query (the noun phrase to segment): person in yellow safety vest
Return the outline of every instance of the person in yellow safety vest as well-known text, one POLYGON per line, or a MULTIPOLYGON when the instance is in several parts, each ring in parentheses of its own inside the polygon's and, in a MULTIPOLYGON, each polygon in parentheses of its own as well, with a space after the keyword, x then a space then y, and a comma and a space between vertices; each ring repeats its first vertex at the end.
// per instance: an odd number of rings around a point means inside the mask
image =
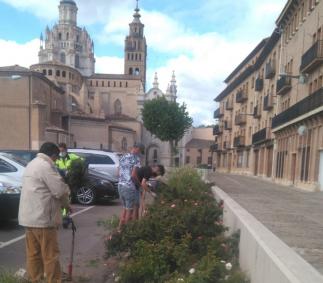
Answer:
POLYGON ((83 159, 77 155, 73 153, 68 153, 67 150, 67 145, 64 143, 60 143, 59 146, 60 153, 59 155, 59 159, 56 160, 56 165, 59 171, 65 175, 71 167, 73 160, 83 159))

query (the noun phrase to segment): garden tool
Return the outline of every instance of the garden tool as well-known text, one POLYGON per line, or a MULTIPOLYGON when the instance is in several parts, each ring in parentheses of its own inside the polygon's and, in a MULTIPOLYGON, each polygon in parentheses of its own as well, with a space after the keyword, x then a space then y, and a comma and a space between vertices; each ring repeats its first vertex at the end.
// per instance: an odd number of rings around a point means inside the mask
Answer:
POLYGON ((71 223, 72 222, 72 218, 70 216, 70 212, 67 212, 69 211, 65 208, 63 208, 62 211, 62 225, 64 229, 67 229, 71 223))
POLYGON ((72 281, 73 264, 74 256, 75 237, 76 227, 72 218, 70 218, 70 220, 72 231, 72 242, 70 254, 70 260, 68 266, 67 282, 68 281, 72 281))

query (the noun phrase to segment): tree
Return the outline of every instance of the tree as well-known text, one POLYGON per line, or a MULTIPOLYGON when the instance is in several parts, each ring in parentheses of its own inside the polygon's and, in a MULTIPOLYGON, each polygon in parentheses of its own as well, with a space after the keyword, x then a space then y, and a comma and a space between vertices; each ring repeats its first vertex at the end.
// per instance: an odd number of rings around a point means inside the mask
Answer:
POLYGON ((171 166, 175 165, 174 164, 174 155, 178 141, 183 137, 185 133, 191 126, 193 121, 186 110, 186 104, 179 105, 178 103, 169 101, 164 97, 158 97, 158 98, 145 102, 142 112, 143 122, 145 127, 150 133, 154 135, 162 141, 166 141, 170 143, 171 153, 171 166))

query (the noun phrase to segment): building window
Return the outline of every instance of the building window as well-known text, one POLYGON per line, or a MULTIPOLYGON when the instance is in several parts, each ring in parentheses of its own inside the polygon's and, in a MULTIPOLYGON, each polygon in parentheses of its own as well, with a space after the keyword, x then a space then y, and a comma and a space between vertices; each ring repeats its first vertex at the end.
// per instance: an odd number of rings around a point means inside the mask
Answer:
POLYGON ((48 75, 51 76, 52 76, 52 70, 50 70, 52 69, 48 70, 48 75))
POLYGON ((128 60, 130 60, 130 53, 128 53, 127 56, 128 60))
POLYGON ((209 156, 208 159, 208 165, 212 165, 212 156, 209 156))
POLYGON ((64 77, 66 77, 66 72, 64 71, 62 71, 62 77, 66 78, 64 77))
POLYGON ((110 87, 110 81, 108 81, 108 87, 110 87))
POLYGON ((46 75, 47 73, 46 69, 43 69, 43 74, 46 75))
POLYGON ((202 157, 200 156, 198 156, 196 160, 197 165, 200 165, 202 162, 202 157))
POLYGON ((91 87, 93 84, 91 79, 90 84, 91 87))
POLYGON ((79 55, 77 53, 75 56, 75 67, 78 68, 80 67, 79 55))
POLYGON ((129 75, 133 75, 133 68, 129 68, 129 75))
POLYGON ((142 57, 141 56, 141 52, 139 55, 139 59, 141 62, 142 57))
POLYGON ((136 68, 135 70, 135 74, 137 77, 140 73, 140 72, 139 68, 136 68))
POLYGON ((127 144, 127 140, 124 136, 121 143, 121 147, 123 151, 127 151, 128 145, 127 144))
POLYGON ((69 33, 67 31, 66 36, 66 40, 69 40, 69 33))
POLYGON ((62 38, 62 34, 60 32, 58 35, 58 39, 61 40, 62 38))
POLYGON ((113 86, 116 87, 116 82, 115 80, 113 86))
POLYGON ((96 81, 96 87, 98 87, 98 81, 96 81))
POLYGON ((153 154, 153 160, 156 164, 158 160, 158 154, 157 149, 154 149, 153 154))
POLYGON ((114 110, 116 115, 121 115, 122 113, 122 105, 120 100, 118 99, 117 99, 114 104, 114 110))
POLYGON ((101 84, 102 87, 104 87, 104 81, 102 81, 101 84))
POLYGON ((310 148, 309 146, 307 147, 303 147, 301 150, 301 181, 305 182, 308 181, 309 170, 310 152, 310 148))
POLYGON ((188 164, 190 163, 190 156, 186 156, 186 162, 185 160, 186 164, 188 164))
POLYGON ((128 87, 128 83, 127 81, 125 87, 127 88, 128 87))
POLYGON ((59 78, 60 74, 60 70, 56 70, 56 76, 58 76, 59 78))
POLYGON ((76 38, 76 42, 79 42, 79 35, 77 35, 76 38))
POLYGON ((122 82, 121 83, 120 81, 119 86, 122 87, 122 82))
POLYGON ((241 168, 243 164, 243 151, 239 152, 238 151, 237 166, 239 168, 241 168))

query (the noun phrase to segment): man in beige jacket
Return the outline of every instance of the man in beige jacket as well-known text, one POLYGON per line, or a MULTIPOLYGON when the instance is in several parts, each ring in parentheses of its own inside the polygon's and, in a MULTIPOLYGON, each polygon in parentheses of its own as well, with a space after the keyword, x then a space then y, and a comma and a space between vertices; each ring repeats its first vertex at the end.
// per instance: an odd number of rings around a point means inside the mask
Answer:
POLYGON ((42 280, 45 274, 46 279, 48 283, 61 283, 61 273, 59 261, 59 249, 57 235, 57 228, 61 219, 60 208, 69 206, 69 187, 66 185, 56 169, 55 162, 59 155, 59 149, 55 144, 47 142, 42 145, 36 158, 31 161, 27 166, 24 173, 23 180, 19 211, 19 224, 26 228, 26 246, 27 268, 28 275, 33 283, 42 280))

